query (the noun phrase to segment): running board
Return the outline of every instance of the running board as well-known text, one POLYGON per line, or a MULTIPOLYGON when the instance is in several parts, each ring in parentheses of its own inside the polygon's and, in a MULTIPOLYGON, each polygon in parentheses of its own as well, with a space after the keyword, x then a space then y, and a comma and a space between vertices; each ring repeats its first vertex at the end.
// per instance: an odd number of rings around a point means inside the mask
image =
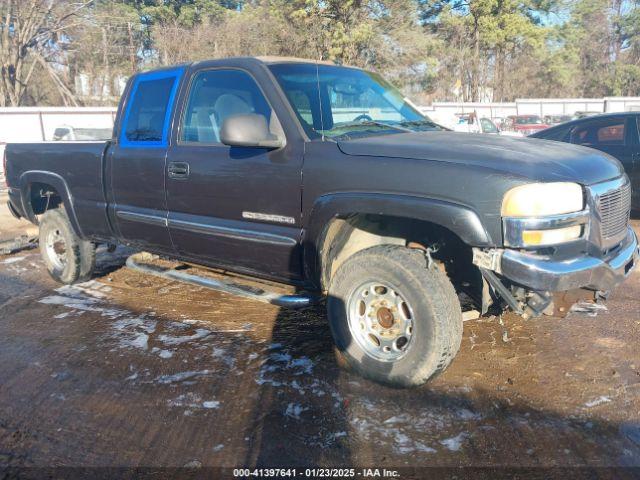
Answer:
POLYGON ((160 266, 139 263, 144 260, 158 259, 157 256, 142 252, 129 256, 126 262, 126 266, 133 270, 163 278, 182 282, 234 295, 239 296, 282 307, 294 309, 304 308, 319 303, 320 296, 308 294, 281 294, 265 291, 259 288, 197 275, 191 274, 171 268, 164 268, 160 266))

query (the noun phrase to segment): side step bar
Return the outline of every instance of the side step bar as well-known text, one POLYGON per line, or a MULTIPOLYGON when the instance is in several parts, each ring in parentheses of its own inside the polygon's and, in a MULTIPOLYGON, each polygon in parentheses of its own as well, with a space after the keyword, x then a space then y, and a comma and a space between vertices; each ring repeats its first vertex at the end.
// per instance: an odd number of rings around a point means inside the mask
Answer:
POLYGON ((147 274, 194 285, 271 304, 282 307, 294 309, 304 308, 319 303, 321 296, 308 294, 282 294, 265 291, 259 288, 197 275, 191 274, 171 268, 166 268, 141 262, 159 257, 142 252, 129 256, 125 264, 129 268, 147 274))

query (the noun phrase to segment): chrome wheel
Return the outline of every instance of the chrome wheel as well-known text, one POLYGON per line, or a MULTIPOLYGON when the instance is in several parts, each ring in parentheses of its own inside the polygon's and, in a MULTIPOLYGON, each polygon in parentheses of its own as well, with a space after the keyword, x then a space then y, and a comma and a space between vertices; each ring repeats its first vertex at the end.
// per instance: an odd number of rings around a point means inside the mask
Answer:
POLYGON ((52 265, 59 270, 64 270, 67 260, 66 256, 67 252, 66 242, 59 229, 53 229, 47 233, 46 237, 45 248, 46 254, 52 265))
POLYGON ((413 334, 413 312, 411 307, 395 288, 380 282, 368 282, 357 288, 350 297, 348 303, 348 318, 349 328, 354 339, 367 355, 378 360, 393 362, 404 356, 409 348, 413 334))

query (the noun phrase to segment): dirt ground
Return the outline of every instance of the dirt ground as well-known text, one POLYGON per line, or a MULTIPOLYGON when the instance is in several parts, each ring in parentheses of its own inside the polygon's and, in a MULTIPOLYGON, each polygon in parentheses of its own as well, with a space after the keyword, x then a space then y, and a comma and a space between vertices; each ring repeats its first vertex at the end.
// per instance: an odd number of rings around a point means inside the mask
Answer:
MULTIPOLYGON (((399 391, 375 385, 337 367, 322 306, 294 312, 133 272, 122 266, 129 251, 119 248, 114 254, 101 251, 96 279, 74 287, 60 287, 47 276, 36 249, 0 258, 0 466, 181 467, 389 467, 640 467, 640 275, 637 271, 608 301, 609 311, 593 317, 578 313, 564 319, 548 317, 526 321, 512 315, 465 322, 461 351, 447 372, 423 388, 399 391)), ((10 230, 1 223, 2 238, 10 230)))

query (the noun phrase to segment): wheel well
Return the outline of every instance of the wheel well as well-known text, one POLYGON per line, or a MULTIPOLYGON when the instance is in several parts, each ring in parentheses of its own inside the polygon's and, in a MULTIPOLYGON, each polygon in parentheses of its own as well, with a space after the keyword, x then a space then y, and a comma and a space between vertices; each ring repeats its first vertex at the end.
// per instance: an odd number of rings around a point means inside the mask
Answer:
POLYGON ((475 301, 481 299, 482 283, 480 272, 472 263, 472 249, 455 234, 446 228, 431 222, 393 216, 364 214, 355 214, 333 219, 326 228, 322 240, 319 245, 320 281, 323 290, 327 290, 331 277, 344 261, 357 252, 376 245, 393 244, 426 250, 431 248, 431 257, 443 266, 457 291, 466 293, 475 301))
POLYGON ((34 215, 42 215, 44 212, 53 208, 57 208, 62 202, 62 198, 54 187, 45 183, 35 182, 30 184, 29 193, 29 201, 34 215))

